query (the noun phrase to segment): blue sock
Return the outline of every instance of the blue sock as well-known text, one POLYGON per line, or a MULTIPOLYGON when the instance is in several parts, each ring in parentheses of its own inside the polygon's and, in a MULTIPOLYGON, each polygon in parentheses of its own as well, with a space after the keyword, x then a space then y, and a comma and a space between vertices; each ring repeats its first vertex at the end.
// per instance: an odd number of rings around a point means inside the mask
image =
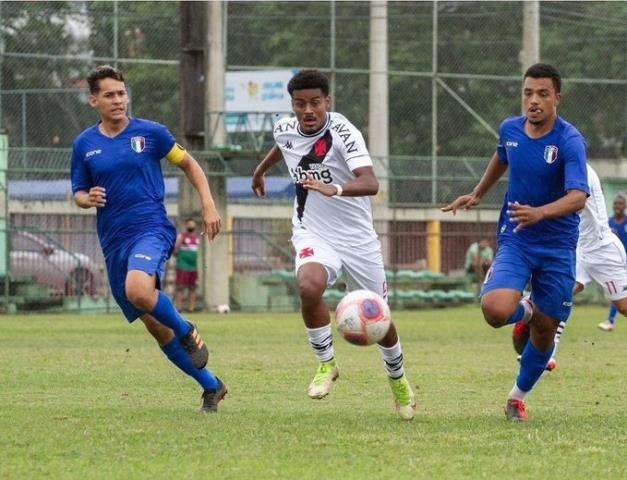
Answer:
POLYGON ((551 357, 553 352, 553 348, 551 348, 546 352, 542 352, 538 351, 531 341, 528 341, 521 358, 519 374, 516 381, 516 384, 521 391, 530 392, 543 373, 547 364, 551 357))
POLYGON ((174 331, 177 339, 181 338, 188 334, 192 328, 190 324, 183 319, 168 296, 161 291, 158 291, 158 301, 152 312, 148 312, 161 323, 174 331))
POLYGON ((521 321, 526 311, 524 307, 520 301, 514 314, 506 321, 506 325, 518 323, 520 321, 521 321))
POLYGON ((169 360, 185 373, 195 379, 201 386, 205 390, 217 390, 218 386, 218 382, 215 376, 207 369, 197 369, 193 364, 188 354, 183 348, 177 338, 174 338, 171 342, 161 347, 162 350, 169 360))
POLYGON ((616 307, 613 302, 610 307, 610 308, 608 316, 608 320, 611 324, 615 324, 617 316, 617 307, 616 307))

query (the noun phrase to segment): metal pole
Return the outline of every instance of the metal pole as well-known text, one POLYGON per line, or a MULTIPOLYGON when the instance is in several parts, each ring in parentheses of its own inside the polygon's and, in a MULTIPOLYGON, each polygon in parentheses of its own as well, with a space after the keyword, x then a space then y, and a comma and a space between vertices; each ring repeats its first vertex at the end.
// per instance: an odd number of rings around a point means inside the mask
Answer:
POLYGON ((113 63, 114 68, 118 69, 119 47, 118 43, 119 31, 119 23, 118 0, 114 0, 113 5, 113 55, 114 59, 113 63))
POLYGON ((330 5, 330 44, 330 76, 331 100, 331 108, 334 109, 335 103, 334 94, 335 96, 336 72, 335 73, 336 65, 336 0, 331 0, 330 5))
POLYGON ((23 148, 26 147, 26 112, 27 106, 26 97, 26 93, 21 93, 21 108, 22 112, 21 119, 21 145, 23 148))
POLYGON ((432 113, 431 136, 431 168, 432 184, 431 186, 432 196, 431 200, 434 205, 438 205, 437 190, 437 155, 438 137, 437 133, 438 119, 437 89, 438 85, 437 79, 438 69, 438 2, 434 0, 433 4, 432 25, 432 113))

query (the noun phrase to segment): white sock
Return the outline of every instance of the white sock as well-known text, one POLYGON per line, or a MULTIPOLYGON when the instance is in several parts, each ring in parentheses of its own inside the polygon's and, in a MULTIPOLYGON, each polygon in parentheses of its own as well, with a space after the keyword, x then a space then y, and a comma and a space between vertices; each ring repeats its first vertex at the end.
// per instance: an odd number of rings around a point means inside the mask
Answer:
POLYGON ((334 358, 333 338, 330 323, 328 325, 314 329, 306 328, 310 343, 314 351, 320 362, 328 362, 334 358))
POLYGON ((403 357, 401 344, 399 339, 395 345, 391 347, 386 347, 378 345, 384 364, 385 369, 389 377, 396 379, 402 377, 404 373, 403 357))
POLYGON ((566 322, 562 321, 561 321, 558 326, 554 339, 554 349, 552 355, 552 359, 556 356, 559 345, 561 338, 562 335, 566 325, 566 322))
POLYGON ((524 323, 529 324, 533 315, 533 308, 532 304, 528 301, 524 299, 520 301, 520 303, 523 307, 525 312, 521 320, 524 323))
POLYGON ((527 392, 523 391, 518 388, 517 384, 514 384, 514 386, 510 392, 508 396, 508 399, 513 399, 522 401, 526 401, 525 400, 529 392, 527 392))

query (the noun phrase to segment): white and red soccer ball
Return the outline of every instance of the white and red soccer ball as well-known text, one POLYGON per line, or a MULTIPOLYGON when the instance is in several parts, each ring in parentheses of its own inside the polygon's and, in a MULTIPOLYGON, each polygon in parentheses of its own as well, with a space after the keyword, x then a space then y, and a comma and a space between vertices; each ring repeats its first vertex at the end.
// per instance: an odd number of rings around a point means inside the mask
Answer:
POLYGON ((368 290, 356 290, 345 296, 336 307, 336 322, 338 330, 344 339, 355 345, 370 345, 379 342, 387 333, 391 324, 391 315, 389 307, 386 302, 380 295, 368 290))

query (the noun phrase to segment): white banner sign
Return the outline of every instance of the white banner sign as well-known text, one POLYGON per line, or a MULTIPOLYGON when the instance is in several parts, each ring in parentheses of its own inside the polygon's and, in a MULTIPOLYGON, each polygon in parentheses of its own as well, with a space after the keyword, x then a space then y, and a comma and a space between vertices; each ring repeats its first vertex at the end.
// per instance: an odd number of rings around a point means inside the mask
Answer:
POLYGON ((226 72, 225 99, 227 131, 231 132, 240 131, 254 131, 273 130, 272 114, 291 111, 291 100, 287 90, 287 84, 297 71, 291 70, 269 70, 267 71, 236 71, 226 72))

